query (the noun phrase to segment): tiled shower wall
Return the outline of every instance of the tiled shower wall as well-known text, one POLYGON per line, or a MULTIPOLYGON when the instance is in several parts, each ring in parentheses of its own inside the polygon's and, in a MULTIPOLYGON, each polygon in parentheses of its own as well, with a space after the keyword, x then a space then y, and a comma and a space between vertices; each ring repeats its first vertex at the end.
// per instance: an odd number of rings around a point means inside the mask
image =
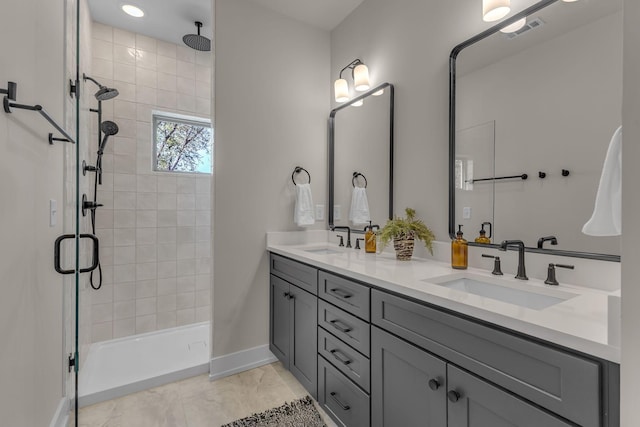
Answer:
MULTIPOLYGON (((120 94, 116 99, 103 102, 103 120, 113 120, 119 125, 119 133, 108 142, 103 159, 103 185, 98 187, 98 203, 105 204, 96 213, 97 234, 100 240, 103 277, 103 287, 92 294, 92 342, 100 341, 209 320, 211 309, 211 207, 212 175, 157 172, 152 169, 152 111, 172 112, 210 119, 212 58, 209 52, 197 52, 187 47, 169 43, 94 22, 92 36, 92 76, 104 85, 117 88, 120 94)), ((93 135, 97 133, 97 121, 94 116, 93 135)), ((96 159, 92 156, 87 162, 94 165, 96 159)), ((97 151, 97 135, 92 145, 97 151)), ((86 90, 97 90, 86 83, 86 90)))

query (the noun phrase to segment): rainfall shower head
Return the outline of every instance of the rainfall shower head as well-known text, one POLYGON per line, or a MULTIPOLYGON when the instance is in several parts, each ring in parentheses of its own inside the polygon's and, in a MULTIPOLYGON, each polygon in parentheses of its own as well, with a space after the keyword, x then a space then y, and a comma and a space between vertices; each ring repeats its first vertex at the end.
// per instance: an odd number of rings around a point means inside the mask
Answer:
POLYGON ((193 49, 201 51, 211 51, 211 40, 205 37, 200 34, 200 30, 203 25, 202 22, 196 21, 195 24, 197 28, 197 34, 188 34, 182 37, 185 44, 193 49))
POLYGON ((94 79, 84 74, 82 79, 91 81, 99 87, 99 90, 94 94, 95 98, 99 101, 104 101, 112 99, 119 95, 118 89, 113 88, 109 88, 101 84, 94 79))
POLYGON ((97 153, 101 156, 103 154, 108 138, 118 133, 119 129, 117 124, 112 121, 103 121, 100 126, 101 132, 105 135, 101 142, 97 153))

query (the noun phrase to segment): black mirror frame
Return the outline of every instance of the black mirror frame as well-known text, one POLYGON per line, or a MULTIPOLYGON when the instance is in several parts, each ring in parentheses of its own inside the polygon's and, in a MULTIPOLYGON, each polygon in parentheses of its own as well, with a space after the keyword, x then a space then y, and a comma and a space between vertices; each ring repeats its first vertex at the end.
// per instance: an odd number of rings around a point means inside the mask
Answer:
MULTIPOLYGON (((455 136, 456 114, 456 60, 462 50, 479 42, 498 32, 503 28, 514 23, 561 0, 542 0, 534 5, 465 41, 454 47, 449 55, 449 234, 451 239, 455 239, 455 154, 456 140, 455 136)), ((525 251, 529 252, 560 256, 572 257, 615 262, 620 262, 621 257, 617 255, 553 249, 541 249, 534 247, 526 247, 525 251)), ((469 246, 477 246, 499 248, 498 244, 481 244, 469 241, 469 246)))
MULTIPOLYGON (((388 220, 393 217, 393 196, 394 136, 394 103, 395 89, 392 83, 384 83, 372 89, 331 110, 329 117, 328 124, 329 128, 328 137, 328 215, 327 217, 329 230, 334 228, 334 218, 333 211, 335 191, 334 189, 335 181, 334 173, 335 164, 334 160, 335 152, 335 117, 337 112, 352 105, 356 102, 366 98, 381 90, 388 88, 390 99, 390 109, 389 116, 390 120, 389 141, 389 213, 388 220)), ((355 230, 352 231, 356 233, 365 231, 355 230)))

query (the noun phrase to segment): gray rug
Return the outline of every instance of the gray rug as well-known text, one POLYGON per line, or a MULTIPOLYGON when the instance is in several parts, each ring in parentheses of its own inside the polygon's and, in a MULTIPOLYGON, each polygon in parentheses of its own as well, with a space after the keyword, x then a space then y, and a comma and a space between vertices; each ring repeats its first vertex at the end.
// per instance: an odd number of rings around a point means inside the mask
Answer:
POLYGON ((307 395, 306 397, 269 410, 259 414, 255 414, 245 418, 226 424, 221 427, 326 427, 311 398, 307 395))

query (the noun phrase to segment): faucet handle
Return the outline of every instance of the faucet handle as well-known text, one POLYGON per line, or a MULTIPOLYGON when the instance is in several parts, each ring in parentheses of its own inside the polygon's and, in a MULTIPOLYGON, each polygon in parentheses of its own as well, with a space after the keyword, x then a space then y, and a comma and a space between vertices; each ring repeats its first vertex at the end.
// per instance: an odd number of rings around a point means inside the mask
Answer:
POLYGON ((548 268, 548 273, 547 278, 544 283, 550 285, 554 286, 558 286, 559 282, 556 280, 555 267, 557 267, 569 269, 575 269, 574 265, 557 264, 549 263, 548 268))
POLYGON ((357 250, 361 249, 360 245, 360 241, 364 241, 366 239, 362 238, 357 238, 356 241, 355 248, 353 249, 359 249, 357 250))
POLYGON ((492 273, 494 275, 503 275, 502 271, 501 270, 501 264, 500 257, 486 254, 482 254, 481 256, 487 258, 493 258, 494 260, 494 267, 492 273))
POLYGON ((344 245, 343 236, 338 234, 337 233, 336 237, 339 237, 340 241, 339 239, 339 247, 344 247, 344 245))

